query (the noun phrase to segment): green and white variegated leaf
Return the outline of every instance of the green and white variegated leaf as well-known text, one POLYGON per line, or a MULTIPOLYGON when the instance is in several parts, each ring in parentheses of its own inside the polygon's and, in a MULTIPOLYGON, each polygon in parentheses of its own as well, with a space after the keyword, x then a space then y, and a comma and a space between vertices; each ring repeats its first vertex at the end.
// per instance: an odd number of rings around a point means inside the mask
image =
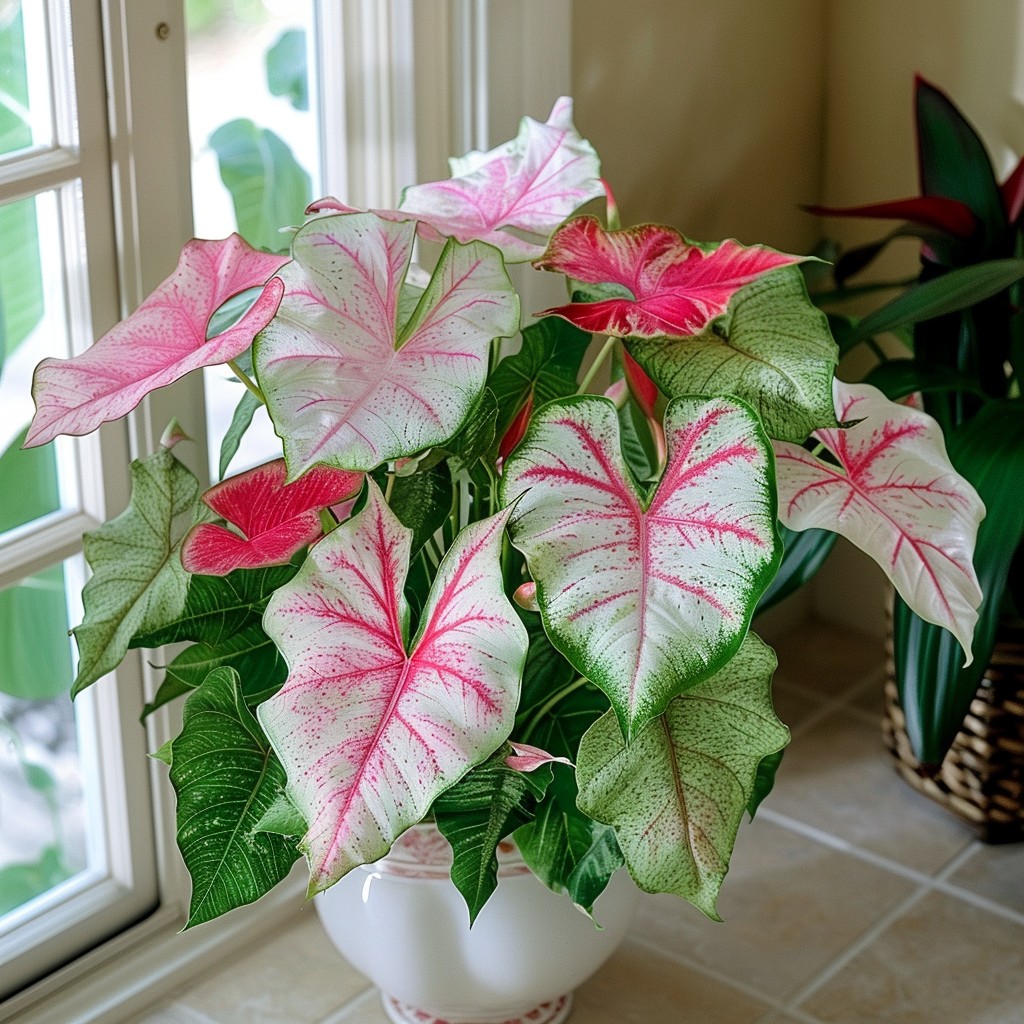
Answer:
POLYGON ((751 633, 732 660, 714 676, 676 698, 626 746, 612 714, 602 718, 583 736, 577 766, 580 806, 588 815, 612 825, 633 879, 646 892, 672 892, 690 901, 712 919, 718 920, 717 897, 727 869, 742 816, 751 801, 762 760, 786 746, 789 731, 774 715, 769 688, 776 663, 774 652, 751 633))
POLYGON ((544 765, 529 773, 510 768, 505 761, 512 749, 506 745, 487 761, 472 770, 433 803, 434 821, 453 849, 452 880, 466 901, 471 925, 496 887, 498 871, 497 845, 532 816, 532 805, 542 797, 552 778, 551 765, 544 765))
POLYGON ((277 314, 253 346, 255 366, 275 428, 282 437, 291 480, 317 463, 364 471, 445 443, 468 418, 485 384, 491 340, 511 336, 518 330, 519 304, 498 250, 481 242, 446 243, 429 283, 408 320, 400 320, 401 284, 409 268, 416 234, 415 221, 392 222, 367 212, 314 217, 299 229, 292 244, 293 260, 280 271, 286 290, 277 314))
POLYGON ((668 396, 696 394, 737 396, 752 406, 760 415, 770 438, 801 442, 815 429, 837 425, 832 394, 832 378, 838 355, 825 315, 809 301, 801 273, 795 266, 775 270, 745 286, 732 297, 727 312, 694 337, 626 340, 630 353, 668 396))
POLYGON ((182 538, 192 523, 200 488, 194 475, 165 447, 145 459, 131 464, 131 500, 124 512, 84 538, 84 553, 93 573, 83 589, 84 620, 73 630, 79 650, 79 667, 71 692, 75 695, 120 664, 136 634, 159 630, 179 615, 184 607, 189 577, 181 565, 179 552, 182 538))
POLYGON ((509 524, 514 544, 526 555, 548 636, 579 672, 605 690, 627 738, 664 710, 672 697, 720 669, 739 647, 758 599, 777 568, 776 502, 770 445, 755 414, 745 405, 722 399, 676 398, 665 412, 668 464, 653 493, 644 497, 631 480, 620 452, 617 413, 611 400, 584 395, 548 404, 534 416, 525 438, 503 470, 502 502, 518 501, 509 524))
POLYGON ((284 878, 299 855, 295 841, 255 829, 284 790, 285 773, 244 701, 237 674, 230 668, 217 668, 185 702, 182 732, 170 745, 170 779, 177 795, 177 842, 193 883, 187 928, 199 924, 260 898, 284 878))

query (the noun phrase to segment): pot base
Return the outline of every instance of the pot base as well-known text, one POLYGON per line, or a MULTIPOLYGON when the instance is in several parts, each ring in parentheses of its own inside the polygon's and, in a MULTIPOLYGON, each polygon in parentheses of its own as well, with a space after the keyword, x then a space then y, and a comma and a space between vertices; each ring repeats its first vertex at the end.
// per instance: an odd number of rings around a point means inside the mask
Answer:
POLYGON ((449 1014, 443 1018, 405 1003, 385 993, 381 993, 381 1001, 386 1014, 394 1024, 562 1024, 568 1017, 572 1007, 572 993, 563 995, 554 1000, 542 1004, 527 1012, 510 1017, 504 1014, 482 1017, 477 1013, 468 1018, 449 1014))

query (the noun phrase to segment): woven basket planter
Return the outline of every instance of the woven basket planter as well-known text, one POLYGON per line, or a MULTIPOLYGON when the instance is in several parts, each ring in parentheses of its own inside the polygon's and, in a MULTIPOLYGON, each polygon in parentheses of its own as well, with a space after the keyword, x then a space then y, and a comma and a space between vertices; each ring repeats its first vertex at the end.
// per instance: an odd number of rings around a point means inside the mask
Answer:
POLYGON ((1024 840, 1024 625, 1017 623, 1001 632, 989 665, 956 739, 936 773, 923 772, 911 748, 894 676, 891 629, 888 637, 883 736, 901 775, 912 786, 978 828, 982 839, 994 843, 1024 840))

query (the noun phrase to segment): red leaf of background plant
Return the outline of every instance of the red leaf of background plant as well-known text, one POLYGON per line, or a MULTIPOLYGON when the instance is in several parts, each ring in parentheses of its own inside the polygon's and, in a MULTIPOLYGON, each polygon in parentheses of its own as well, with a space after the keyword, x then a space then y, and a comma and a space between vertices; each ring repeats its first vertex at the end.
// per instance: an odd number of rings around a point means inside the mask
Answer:
POLYGON ((24 447, 40 446, 60 434, 82 435, 133 410, 149 392, 173 382, 196 368, 223 363, 240 355, 275 315, 283 293, 283 282, 271 277, 288 259, 254 250, 237 233, 219 241, 191 240, 182 250, 176 270, 136 310, 83 353, 70 359, 45 358, 36 369, 32 391, 37 407, 24 447), (206 339, 207 326, 213 313, 229 298, 266 283, 262 293, 237 323, 212 338, 206 339))
POLYGON ((977 218, 968 206, 960 201, 939 196, 916 196, 902 199, 848 207, 836 207, 813 205, 803 207, 807 212, 818 216, 903 220, 936 228, 960 238, 967 238, 973 233, 977 225, 977 218))
POLYGON ((326 467, 316 467, 291 484, 285 484, 287 469, 282 458, 226 480, 205 492, 202 499, 210 508, 241 531, 241 535, 216 524, 205 523, 194 526, 184 540, 181 556, 183 566, 187 572, 223 576, 238 568, 253 568, 286 563, 296 551, 318 539, 323 533, 318 511, 352 496, 362 486, 363 474, 326 467))
POLYGON ((689 243, 675 230, 654 224, 616 231, 605 231, 596 217, 575 218, 554 232, 544 255, 533 264, 537 268, 559 272, 584 283, 621 285, 625 295, 588 303, 571 303, 545 310, 538 315, 558 315, 587 331, 621 337, 688 337, 701 331, 710 321, 724 312, 734 292, 768 271, 798 262, 802 259, 759 246, 745 247, 730 239, 710 251, 689 243))

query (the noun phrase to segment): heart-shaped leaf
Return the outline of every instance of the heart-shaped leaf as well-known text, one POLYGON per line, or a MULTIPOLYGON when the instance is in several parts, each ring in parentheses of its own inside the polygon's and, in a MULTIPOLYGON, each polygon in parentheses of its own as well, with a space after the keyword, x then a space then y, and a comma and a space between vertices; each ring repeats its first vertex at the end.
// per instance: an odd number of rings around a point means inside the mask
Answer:
POLYGON ((673 696, 716 671, 734 654, 746 632, 754 606, 778 565, 771 447, 751 409, 726 400, 675 399, 666 410, 665 427, 669 452, 666 469, 654 493, 644 498, 630 480, 621 455, 616 411, 612 401, 592 395, 553 402, 537 412, 525 438, 504 469, 502 502, 519 499, 509 525, 514 544, 527 556, 547 634, 578 671, 606 691, 627 738, 662 711, 673 696))
POLYGON ((490 340, 513 335, 518 328, 519 304, 498 251, 485 244, 447 242, 428 286, 407 322, 398 323, 399 290, 411 259, 416 224, 386 221, 372 214, 345 214, 314 218, 297 231, 293 244, 293 261, 280 272, 287 288, 278 314, 255 342, 255 366, 277 431, 283 438, 290 475, 293 479, 318 462, 366 472, 387 461, 409 456, 447 441, 468 417, 485 383, 490 340))
POLYGON ((782 269, 753 281, 734 296, 727 314, 692 338, 637 340, 627 342, 631 353, 669 397, 689 394, 734 395, 749 403, 760 415, 769 437, 802 442, 814 428, 836 425, 831 385, 838 352, 825 315, 810 303, 801 273, 797 268, 782 269))
POLYGON ((287 259, 254 250, 236 234, 222 241, 191 240, 182 250, 177 269, 136 310, 83 353, 70 359, 45 358, 36 369, 32 392, 37 408, 25 445, 30 447, 48 442, 59 434, 82 435, 133 410, 149 392, 173 382, 192 370, 233 359, 248 348, 256 334, 268 324, 277 309, 284 286, 273 275, 287 259), (255 286, 265 286, 250 309, 232 326, 207 340, 206 333, 211 316, 228 299, 255 286))
POLYGON ((400 525, 371 480, 365 509, 312 548, 299 575, 272 597, 263 624, 285 655, 291 672, 282 691, 259 707, 259 718, 288 772, 289 794, 310 826, 301 844, 310 865, 310 892, 324 890, 354 866, 379 859, 403 831, 423 818, 436 797, 496 750, 511 731, 526 651, 526 633, 503 591, 499 560, 507 512, 473 524, 460 533, 438 569, 417 632, 406 653, 404 584, 409 562, 410 531, 400 525))
POLYGON ((421 219, 442 235, 450 235, 462 242, 479 239, 498 247, 509 262, 520 262, 539 257, 551 232, 587 201, 603 196, 599 160, 592 146, 577 133, 572 120, 572 100, 563 96, 556 101, 547 122, 542 124, 528 117, 522 119, 517 138, 485 153, 475 152, 451 161, 452 179, 407 187, 400 203, 401 212, 421 219))
POLYGON ((169 745, 170 779, 177 795, 177 843, 193 883, 187 928, 208 921, 239 906, 256 901, 284 878, 299 855, 293 840, 254 829, 285 788, 285 773, 243 699, 237 673, 228 668, 217 668, 184 704, 182 733, 169 745))
POLYGON ((165 447, 145 459, 131 463, 132 490, 129 506, 121 514, 84 538, 84 554, 93 572, 83 590, 84 620, 73 630, 79 650, 78 672, 71 691, 75 695, 121 663, 136 634, 159 630, 178 617, 184 607, 189 578, 180 563, 180 543, 196 509, 199 487, 195 476, 165 447))
POLYGON ((647 892, 675 892, 718 921, 716 903, 742 817, 752 799, 762 761, 787 745, 789 730, 774 716, 769 689, 776 662, 773 650, 749 633, 738 652, 717 674, 672 700, 663 714, 651 722, 627 745, 610 713, 598 721, 582 739, 577 768, 580 808, 596 819, 612 825, 634 881, 647 892))
POLYGON ((614 284, 623 294, 590 302, 575 302, 543 311, 539 316, 557 315, 592 333, 638 338, 693 336, 725 311, 734 292, 767 272, 802 260, 761 246, 746 247, 730 239, 711 249, 690 243, 674 229, 652 224, 607 232, 595 217, 577 217, 554 232, 544 255, 533 264, 538 268, 562 273, 575 280, 590 284, 614 284))
POLYGON ((978 527, 985 509, 973 487, 950 464, 939 427, 927 414, 889 401, 873 386, 836 383, 836 411, 841 422, 860 421, 847 429, 821 430, 815 434, 836 459, 828 462, 793 444, 776 442, 780 520, 791 529, 824 528, 839 533, 873 557, 914 612, 927 621, 943 626, 955 635, 970 660, 971 641, 982 596, 971 560, 978 527))
POLYGON ((278 459, 221 482, 207 491, 202 499, 207 506, 239 530, 241 535, 218 524, 206 523, 194 526, 183 542, 181 557, 184 568, 190 573, 223 576, 239 568, 249 569, 287 563, 295 552, 318 539, 323 532, 319 511, 353 496, 362 485, 363 474, 317 466, 292 483, 286 484, 286 467, 283 459, 278 459))

